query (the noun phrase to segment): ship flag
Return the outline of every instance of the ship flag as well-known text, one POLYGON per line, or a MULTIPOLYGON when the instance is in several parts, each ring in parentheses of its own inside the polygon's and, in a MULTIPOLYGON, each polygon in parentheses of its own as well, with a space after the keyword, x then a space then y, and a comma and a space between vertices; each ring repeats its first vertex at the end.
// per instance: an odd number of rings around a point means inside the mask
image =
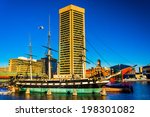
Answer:
POLYGON ((43 30, 44 28, 44 26, 39 26, 38 29, 43 30))

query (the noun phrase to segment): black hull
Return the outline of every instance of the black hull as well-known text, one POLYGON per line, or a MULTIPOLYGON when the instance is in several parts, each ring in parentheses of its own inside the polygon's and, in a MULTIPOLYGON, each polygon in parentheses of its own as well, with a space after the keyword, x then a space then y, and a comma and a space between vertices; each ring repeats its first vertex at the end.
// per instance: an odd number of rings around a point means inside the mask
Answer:
POLYGON ((20 80, 16 82, 16 85, 21 88, 99 88, 103 87, 106 83, 103 83, 98 81, 90 80, 64 80, 66 81, 54 80, 55 81, 51 80, 20 80))
POLYGON ((147 79, 150 79, 150 74, 146 74, 147 79))

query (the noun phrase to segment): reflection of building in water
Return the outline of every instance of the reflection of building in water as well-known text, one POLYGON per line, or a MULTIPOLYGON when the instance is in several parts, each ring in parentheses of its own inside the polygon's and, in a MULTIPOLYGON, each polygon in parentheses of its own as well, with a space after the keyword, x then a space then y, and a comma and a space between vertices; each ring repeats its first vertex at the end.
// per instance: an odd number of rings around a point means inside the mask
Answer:
POLYGON ((90 69, 86 70, 86 76, 87 78, 94 77, 105 77, 110 75, 111 73, 111 72, 110 68, 104 67, 101 66, 101 61, 99 60, 97 61, 97 65, 94 69, 93 67, 90 69))

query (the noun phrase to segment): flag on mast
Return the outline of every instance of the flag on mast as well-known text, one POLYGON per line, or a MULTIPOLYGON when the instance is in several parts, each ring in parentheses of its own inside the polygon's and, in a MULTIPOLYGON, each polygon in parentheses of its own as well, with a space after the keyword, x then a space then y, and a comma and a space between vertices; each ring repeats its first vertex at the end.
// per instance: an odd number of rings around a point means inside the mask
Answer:
POLYGON ((44 28, 44 26, 39 26, 38 29, 43 30, 44 28))

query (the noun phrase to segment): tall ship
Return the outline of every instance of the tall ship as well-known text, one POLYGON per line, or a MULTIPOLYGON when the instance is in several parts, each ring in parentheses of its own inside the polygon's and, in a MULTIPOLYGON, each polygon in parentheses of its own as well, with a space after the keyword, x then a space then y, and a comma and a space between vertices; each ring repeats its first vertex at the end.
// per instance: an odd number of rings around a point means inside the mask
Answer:
POLYGON ((51 52, 55 50, 50 47, 50 19, 48 26, 49 26, 48 31, 48 46, 42 46, 46 48, 47 48, 48 68, 48 78, 34 78, 32 74, 32 49, 30 44, 30 77, 24 78, 17 77, 15 80, 15 85, 17 88, 18 86, 21 91, 32 92, 36 92, 57 93, 76 93, 74 92, 81 93, 99 93, 104 85, 105 85, 110 78, 115 76, 116 75, 120 74, 120 72, 111 76, 111 75, 107 76, 107 80, 104 79, 100 76, 95 76, 88 78, 86 78, 86 49, 85 42, 86 44, 85 33, 85 9, 77 6, 71 5, 69 5, 59 10, 59 60, 57 66, 57 75, 52 75, 51 70, 51 52))

